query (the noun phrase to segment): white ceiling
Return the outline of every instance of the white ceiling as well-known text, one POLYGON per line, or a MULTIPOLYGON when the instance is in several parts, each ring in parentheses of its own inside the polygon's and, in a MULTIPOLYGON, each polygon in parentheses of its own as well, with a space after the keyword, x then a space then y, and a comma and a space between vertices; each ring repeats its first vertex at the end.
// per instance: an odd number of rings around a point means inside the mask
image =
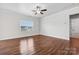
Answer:
POLYGON ((39 17, 43 17, 54 13, 59 12, 63 10, 72 8, 78 6, 79 6, 79 3, 39 3, 39 5, 41 5, 45 7, 46 9, 47 7, 47 12, 43 15, 34 15, 32 11, 35 4, 36 6, 36 3, 35 3, 0 3, 0 8, 11 10, 17 12, 24 14, 28 16, 39 17))

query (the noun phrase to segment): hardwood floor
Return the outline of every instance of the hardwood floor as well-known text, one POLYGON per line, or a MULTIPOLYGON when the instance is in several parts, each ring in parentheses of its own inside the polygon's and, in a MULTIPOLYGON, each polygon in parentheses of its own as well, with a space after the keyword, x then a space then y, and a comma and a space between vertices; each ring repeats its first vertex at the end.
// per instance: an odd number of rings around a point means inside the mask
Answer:
POLYGON ((69 41, 61 39, 55 38, 50 37, 41 35, 35 35, 37 36, 27 37, 14 39, 8 40, 1 40, 0 43, 0 55, 22 55, 20 54, 24 55, 22 54, 27 55, 65 55, 69 54, 69 49, 68 51, 69 47, 69 41))
POLYGON ((71 37, 70 40, 70 47, 73 52, 72 53, 72 54, 77 55, 79 55, 79 39, 76 35, 76 37, 71 37))

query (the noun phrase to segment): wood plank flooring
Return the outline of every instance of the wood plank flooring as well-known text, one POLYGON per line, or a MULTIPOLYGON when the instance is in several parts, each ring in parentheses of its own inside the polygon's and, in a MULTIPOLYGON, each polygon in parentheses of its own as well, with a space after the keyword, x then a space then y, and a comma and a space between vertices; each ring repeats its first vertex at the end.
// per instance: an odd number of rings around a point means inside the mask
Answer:
POLYGON ((28 37, 14 39, 8 40, 1 40, 0 43, 0 55, 68 55, 69 53, 69 51, 67 50, 69 47, 69 41, 67 40, 60 39, 46 36, 42 35, 37 35, 28 37))
POLYGON ((79 40, 78 36, 74 37, 71 37, 70 40, 70 47, 73 52, 72 51, 72 55, 79 55, 79 40))

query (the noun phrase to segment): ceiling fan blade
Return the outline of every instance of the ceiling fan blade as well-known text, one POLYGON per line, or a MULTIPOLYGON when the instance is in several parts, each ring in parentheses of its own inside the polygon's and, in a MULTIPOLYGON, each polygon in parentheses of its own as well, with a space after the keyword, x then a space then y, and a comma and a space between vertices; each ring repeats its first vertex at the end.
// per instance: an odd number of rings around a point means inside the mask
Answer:
POLYGON ((47 9, 42 9, 44 10, 40 10, 43 11, 47 11, 47 9))
POLYGON ((35 12, 35 15, 37 15, 37 12, 35 12))
POLYGON ((45 14, 41 12, 39 12, 42 14, 45 14))

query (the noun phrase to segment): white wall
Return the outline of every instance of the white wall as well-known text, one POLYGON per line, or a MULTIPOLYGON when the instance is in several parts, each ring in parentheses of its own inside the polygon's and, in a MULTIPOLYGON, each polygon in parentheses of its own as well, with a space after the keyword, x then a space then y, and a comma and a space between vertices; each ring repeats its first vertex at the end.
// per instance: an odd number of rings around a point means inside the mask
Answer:
POLYGON ((69 19, 70 21, 69 16, 70 15, 74 14, 79 13, 79 7, 75 7, 75 8, 70 9, 59 12, 45 17, 41 19, 41 30, 40 34, 41 34, 54 37, 65 39, 69 39, 69 19))
POLYGON ((32 17, 23 15, 9 10, 0 9, 0 40, 6 39, 15 38, 27 36, 35 35, 39 34, 39 19, 37 18, 32 17), (22 33, 19 25, 20 20, 24 20, 25 19, 27 20, 31 20, 35 23, 33 23, 33 27, 32 31, 22 31, 22 33))

